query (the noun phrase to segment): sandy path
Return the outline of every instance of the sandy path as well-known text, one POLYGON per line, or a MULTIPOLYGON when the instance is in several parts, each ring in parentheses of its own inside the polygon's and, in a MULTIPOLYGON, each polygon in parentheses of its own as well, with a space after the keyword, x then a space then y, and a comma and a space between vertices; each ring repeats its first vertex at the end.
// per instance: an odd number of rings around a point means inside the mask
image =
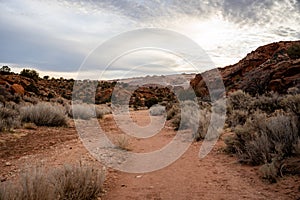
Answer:
MULTIPOLYGON (((282 179, 278 184, 268 184, 259 179, 258 168, 242 165, 236 162, 236 158, 232 157, 223 153, 221 149, 224 147, 224 143, 221 139, 210 154, 203 159, 199 159, 198 154, 202 142, 198 143, 193 143, 185 154, 174 163, 167 167, 158 171, 144 174, 132 174, 115 171, 112 176, 114 180, 103 199, 151 199, 155 200, 164 199, 198 199, 294 199, 300 198, 300 193, 299 189, 300 181, 299 177, 294 177, 282 179)), ((148 152, 159 149, 168 143, 176 133, 166 126, 160 133, 153 137, 148 139, 132 139, 131 142, 132 151, 137 152, 148 152)), ((150 122, 147 111, 135 112, 132 118, 137 124, 144 125, 150 122)), ((106 131, 112 130, 116 133, 121 131, 115 125, 112 118, 108 117, 109 124, 106 128, 106 131)))
MULTIPOLYGON (((225 154, 220 150, 224 145, 221 139, 210 154, 202 160, 198 159, 198 154, 201 143, 193 143, 183 156, 171 165, 158 171, 144 174, 130 174, 108 169, 107 179, 105 185, 105 193, 102 198, 103 200, 126 199, 204 199, 300 199, 300 177, 285 177, 275 184, 264 183, 259 177, 257 167, 250 167, 236 163, 236 159, 225 154)), ((0 135, 0 153, 1 157, 0 174, 1 181, 5 182, 16 177, 19 172, 32 166, 37 164, 41 164, 49 168, 65 164, 79 163, 80 162, 101 167, 101 164, 91 157, 78 138, 75 128, 72 126, 68 128, 47 128, 41 127, 36 130, 17 130, 17 134, 21 134, 22 137, 12 136, 8 134, 0 135)), ((160 133, 151 138, 145 139, 130 139, 130 146, 132 152, 149 152, 160 148, 167 144, 176 134, 170 127, 166 126, 160 133)), ((110 137, 121 134, 121 132, 112 119, 112 114, 103 119, 100 124, 110 137)), ((132 118, 137 124, 146 125, 150 122, 146 111, 133 112, 132 118)))

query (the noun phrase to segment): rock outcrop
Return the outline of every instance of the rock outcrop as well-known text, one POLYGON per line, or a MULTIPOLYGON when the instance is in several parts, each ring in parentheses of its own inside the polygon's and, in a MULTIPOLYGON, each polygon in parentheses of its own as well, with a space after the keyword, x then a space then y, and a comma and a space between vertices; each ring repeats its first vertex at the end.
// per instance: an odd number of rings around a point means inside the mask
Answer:
MULTIPOLYGON (((286 42, 279 42, 270 44, 260 47, 256 50, 250 53, 243 59, 236 64, 221 68, 218 69, 223 80, 227 92, 235 91, 240 89, 253 95, 260 94, 270 91, 281 93, 286 93, 290 87, 300 87, 300 59, 289 55, 289 49, 296 46, 300 48, 300 41, 288 41, 286 42)), ((207 96, 208 92, 205 81, 200 73, 189 83, 199 96, 207 96)), ((209 81, 214 81, 214 77, 210 77, 209 81)), ((210 74, 209 70, 205 75, 210 74)))

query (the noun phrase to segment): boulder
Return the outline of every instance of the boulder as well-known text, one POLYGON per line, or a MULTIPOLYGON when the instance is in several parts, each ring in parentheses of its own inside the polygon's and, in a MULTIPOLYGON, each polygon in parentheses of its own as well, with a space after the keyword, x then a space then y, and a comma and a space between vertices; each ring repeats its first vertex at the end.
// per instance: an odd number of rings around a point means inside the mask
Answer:
POLYGON ((25 91, 23 87, 21 85, 17 84, 13 84, 11 87, 11 92, 12 90, 13 94, 18 94, 22 96, 24 95, 25 91))

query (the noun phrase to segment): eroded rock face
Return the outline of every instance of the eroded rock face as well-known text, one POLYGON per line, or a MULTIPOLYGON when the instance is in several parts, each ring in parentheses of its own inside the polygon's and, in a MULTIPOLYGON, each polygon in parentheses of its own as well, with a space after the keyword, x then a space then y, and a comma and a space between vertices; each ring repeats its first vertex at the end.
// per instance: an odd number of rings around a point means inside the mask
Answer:
MULTIPOLYGON (((295 41, 291 42, 279 42, 260 47, 256 50, 250 53, 243 59, 236 64, 228 66, 223 68, 219 68, 219 71, 223 79, 224 84, 226 88, 226 93, 240 89, 245 91, 253 95, 260 94, 270 91, 274 91, 280 93, 286 93, 290 87, 300 87, 300 59, 294 59, 290 58, 287 52, 290 47, 294 45, 300 45, 300 41, 295 41)), ((201 74, 198 74, 191 82, 191 86, 199 96, 208 96, 208 91, 205 82, 201 74)), ((214 81, 214 77, 210 77, 209 81, 214 81)), ((210 73, 209 71, 203 73, 210 73)))

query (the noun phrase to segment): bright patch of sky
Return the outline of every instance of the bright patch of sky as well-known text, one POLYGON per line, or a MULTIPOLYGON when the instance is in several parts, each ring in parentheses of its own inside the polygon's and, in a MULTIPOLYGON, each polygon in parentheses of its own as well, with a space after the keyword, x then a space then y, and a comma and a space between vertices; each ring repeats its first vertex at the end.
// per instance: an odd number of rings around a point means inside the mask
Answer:
MULTIPOLYGON (((142 28, 159 28, 171 30, 184 35, 196 42, 200 47, 206 51, 210 58, 214 62, 214 66, 208 65, 207 69, 215 67, 223 67, 237 62, 257 47, 273 42, 285 40, 300 40, 300 0, 213 0, 209 1, 187 0, 149 0, 145 1, 135 0, 45 0, 41 1, 35 0, 24 1, 20 0, 14 0, 8 1, 0 0, 0 64, 9 66, 16 72, 23 68, 33 68, 39 71, 41 75, 48 75, 58 77, 75 77, 78 70, 86 57, 96 48, 104 42, 119 34, 129 31, 142 28)), ((110 79, 133 76, 155 75, 175 73, 189 73, 197 72, 180 58, 158 51, 145 51, 130 54, 116 62, 114 69, 106 69, 102 63, 97 66, 106 74, 103 78, 110 79)), ((87 74, 95 75, 92 71, 87 74)), ((113 52, 103 52, 109 54, 113 52)))

